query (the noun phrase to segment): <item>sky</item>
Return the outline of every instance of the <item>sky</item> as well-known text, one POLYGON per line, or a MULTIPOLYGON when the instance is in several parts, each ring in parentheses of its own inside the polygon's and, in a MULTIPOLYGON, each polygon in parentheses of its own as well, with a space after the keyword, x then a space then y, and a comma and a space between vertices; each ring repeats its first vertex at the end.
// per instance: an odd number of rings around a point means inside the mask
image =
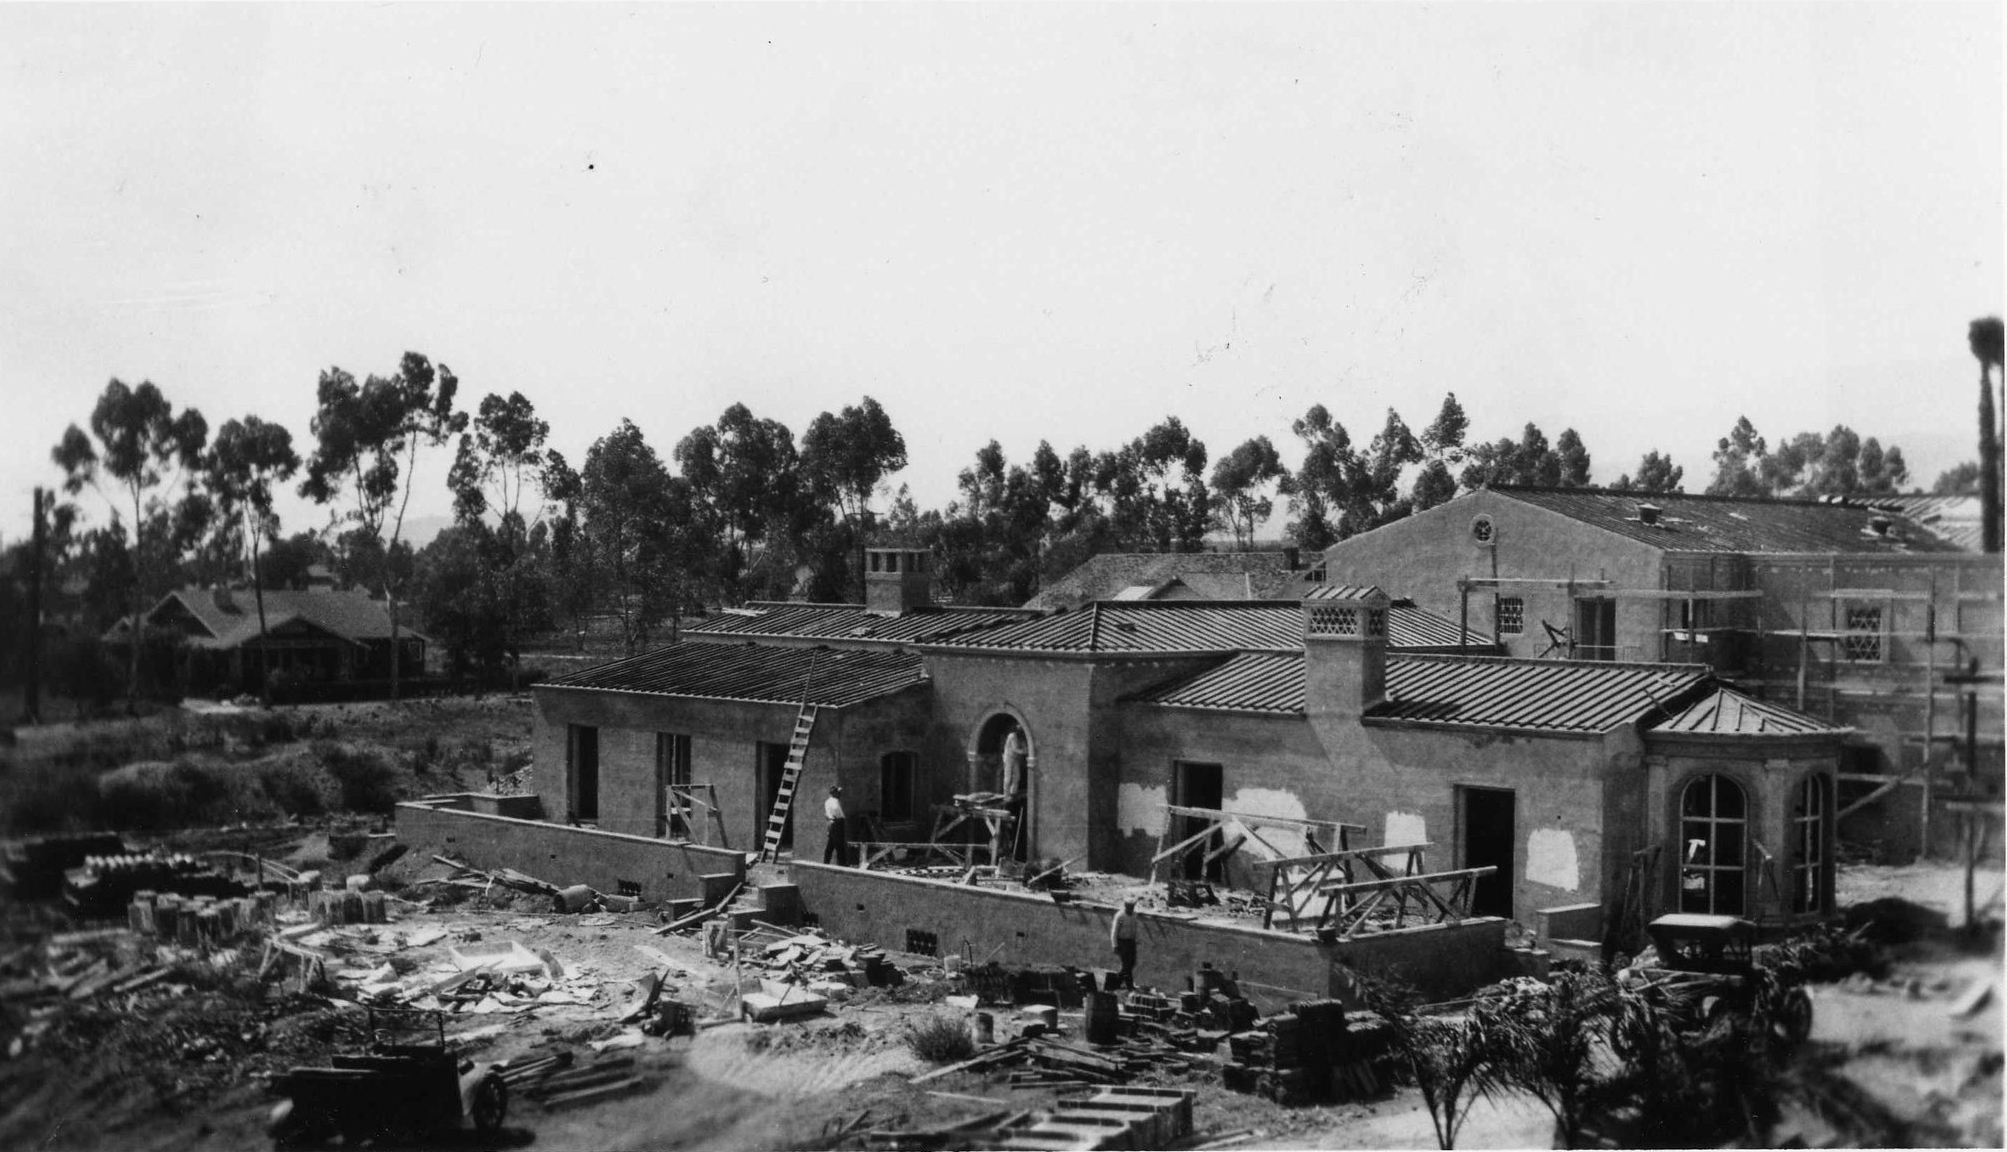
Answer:
MULTIPOLYGON (((0 20, 0 540, 26 534, 31 487, 61 480, 47 452, 112 379, 151 380, 212 425, 251 413, 290 426, 303 452, 320 372, 390 373, 407 349, 450 365, 469 406, 488 392, 529 396, 571 462, 627 417, 661 453, 737 401, 800 432, 817 413, 876 397, 906 438, 911 463, 899 476, 924 508, 953 499, 956 475, 991 438, 1022 462, 1040 441, 1111 449, 1175 414, 1219 456, 1256 434, 1300 460, 1290 421, 1321 402, 1363 442, 1394 408, 1419 430, 1453 390, 1480 438, 1577 428, 1604 483, 1659 449, 1704 488, 1714 444, 1745 413, 1772 440, 1841 423, 1903 447, 1918 484, 1975 453, 1976 376, 1965 325, 2003 308, 2003 10, 2001 4, 581 5, 5 5, 0 20)), ((412 516, 448 515, 442 452, 420 459, 412 516)), ((325 525, 328 513, 295 498, 281 505, 288 531, 325 525)))

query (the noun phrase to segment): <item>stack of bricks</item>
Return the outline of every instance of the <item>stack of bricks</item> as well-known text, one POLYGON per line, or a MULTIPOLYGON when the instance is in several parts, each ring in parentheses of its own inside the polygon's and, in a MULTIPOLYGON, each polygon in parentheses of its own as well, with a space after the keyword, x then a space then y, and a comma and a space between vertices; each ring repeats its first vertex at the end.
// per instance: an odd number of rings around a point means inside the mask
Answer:
POLYGON ((136 894, 128 909, 128 924, 133 931, 190 944, 218 943, 273 920, 274 904, 270 893, 230 898, 210 896, 187 896, 143 890, 136 894))
POLYGON ((1223 1082, 1228 1088, 1256 1093, 1285 1105, 1352 1099, 1377 1093, 1380 1087, 1371 1069, 1371 1060, 1384 1052, 1384 1029, 1373 1029, 1379 1019, 1361 1020, 1361 1034, 1355 1042, 1342 1003, 1333 999, 1294 1003, 1290 1011, 1263 1020, 1258 1028, 1237 1032, 1228 1038, 1233 1059, 1223 1067, 1223 1082))

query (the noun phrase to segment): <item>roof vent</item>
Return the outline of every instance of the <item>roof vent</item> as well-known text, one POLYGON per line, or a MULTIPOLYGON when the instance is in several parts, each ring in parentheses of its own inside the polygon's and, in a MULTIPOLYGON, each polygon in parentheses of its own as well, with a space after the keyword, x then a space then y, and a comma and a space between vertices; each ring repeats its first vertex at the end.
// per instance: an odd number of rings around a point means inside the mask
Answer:
POLYGON ((1637 505, 1638 519, 1643 525, 1658 525, 1662 509, 1658 506, 1647 502, 1637 505))
POLYGON ((1892 519, 1888 516, 1879 514, 1870 518, 1869 524, 1876 536, 1887 537, 1890 533, 1892 525, 1892 519))

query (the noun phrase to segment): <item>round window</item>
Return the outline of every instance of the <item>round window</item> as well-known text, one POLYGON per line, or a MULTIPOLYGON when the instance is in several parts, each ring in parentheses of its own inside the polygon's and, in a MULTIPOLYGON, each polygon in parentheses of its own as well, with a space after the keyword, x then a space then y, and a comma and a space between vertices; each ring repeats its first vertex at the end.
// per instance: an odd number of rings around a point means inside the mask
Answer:
POLYGON ((1471 534, 1474 541, 1480 545, 1489 546, 1496 542, 1496 529, 1492 518, 1487 514, 1482 514, 1475 517, 1471 523, 1471 534))

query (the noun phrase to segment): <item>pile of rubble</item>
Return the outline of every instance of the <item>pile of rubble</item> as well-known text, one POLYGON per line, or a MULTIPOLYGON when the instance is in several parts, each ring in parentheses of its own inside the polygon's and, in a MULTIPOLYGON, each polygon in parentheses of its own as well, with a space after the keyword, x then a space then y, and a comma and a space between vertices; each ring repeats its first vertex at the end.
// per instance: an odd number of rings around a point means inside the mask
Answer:
POLYGON ((1123 1148, 1170 1148, 1187 1146, 1192 1134, 1193 1090, 1187 1089, 1121 1088, 1102 1089, 1090 1096, 1064 1101, 1051 1109, 998 1111, 945 1127, 913 1131, 868 1131, 861 1136, 866 1147, 894 1152, 933 1152, 938 1149, 1010 1149, 1017 1150, 1123 1148))

